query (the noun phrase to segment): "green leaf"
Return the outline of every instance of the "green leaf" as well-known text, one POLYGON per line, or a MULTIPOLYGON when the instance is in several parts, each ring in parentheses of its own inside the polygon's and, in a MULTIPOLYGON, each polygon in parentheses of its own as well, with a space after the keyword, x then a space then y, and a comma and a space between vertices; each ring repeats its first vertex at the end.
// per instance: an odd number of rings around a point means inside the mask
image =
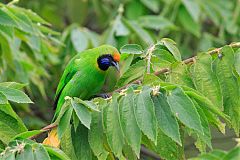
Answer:
POLYGON ((70 122, 72 114, 73 108, 70 108, 66 110, 60 120, 58 126, 57 130, 59 139, 61 139, 64 133, 67 129, 67 128, 70 124, 70 122))
POLYGON ((72 30, 71 33, 71 40, 73 45, 75 49, 78 53, 86 49, 87 49, 88 45, 89 41, 88 43, 88 39, 85 34, 85 33, 80 30, 79 28, 76 28, 72 30))
POLYGON ((135 104, 134 112, 136 117, 137 123, 139 127, 146 136, 156 144, 157 142, 157 122, 154 110, 154 105, 150 95, 152 90, 147 87, 143 88, 142 92, 136 96, 135 100, 136 106, 135 104))
POLYGON ((144 43, 146 45, 150 45, 154 43, 153 39, 152 38, 147 31, 142 28, 134 21, 129 21, 124 19, 124 22, 128 28, 134 32, 144 43))
MULTIPOLYGON (((28 130, 27 129, 20 117, 15 113, 10 104, 3 104, 5 105, 0 105, 0 111, 1 111, 9 115, 13 118, 17 120, 17 124, 18 123, 14 130, 18 133, 24 132, 28 130)), ((4 123, 10 126, 11 126, 11 122, 9 125, 8 122, 4 123)), ((0 120, 4 120, 2 119, 0 119, 0 120)))
POLYGON ((211 135, 210 128, 207 117, 206 116, 203 109, 194 101, 194 105, 195 105, 199 115, 200 115, 200 118, 203 130, 203 134, 198 134, 198 137, 199 141, 205 142, 204 143, 204 145, 203 148, 201 144, 199 147, 197 142, 196 144, 197 148, 201 151, 199 152, 206 152, 206 148, 205 145, 206 143, 211 150, 212 148, 211 139, 212 139, 211 135))
POLYGON ((193 20, 191 16, 187 11, 185 7, 180 7, 179 12, 179 19, 184 28, 188 31, 194 35, 199 38, 200 36, 200 26, 193 20))
POLYGON ((160 129, 161 129, 163 133, 169 137, 174 141, 177 142, 181 147, 182 143, 180 138, 179 127, 178 123, 176 119, 172 114, 170 107, 167 101, 165 96, 160 93, 160 95, 156 96, 153 97, 153 100, 156 112, 156 117, 158 121, 158 125, 160 129))
POLYGON ((78 103, 74 100, 71 100, 71 104, 75 112, 82 124, 88 128, 89 129, 90 129, 91 119, 92 119, 91 114, 90 112, 86 106, 80 103, 78 103))
POLYGON ((167 47, 168 50, 172 53, 174 57, 177 61, 181 61, 181 56, 180 52, 176 46, 176 44, 173 40, 166 38, 162 38, 160 42, 164 44, 163 45, 167 47))
POLYGON ((6 26, 4 25, 9 26, 16 27, 17 25, 13 18, 10 18, 12 17, 8 15, 4 10, 0 9, 0 24, 6 26))
POLYGON ((72 126, 71 134, 72 140, 72 141, 74 148, 75 155, 76 155, 78 160, 83 160, 92 159, 92 153, 88 140, 88 132, 89 130, 84 126, 80 124, 75 132, 72 126))
POLYGON ((213 103, 206 97, 200 93, 193 89, 185 86, 182 86, 182 89, 184 89, 184 93, 186 94, 190 97, 196 100, 201 106, 205 106, 207 108, 212 112, 220 116, 226 120, 229 121, 227 116, 222 112, 220 110, 217 106, 213 105, 213 103))
POLYGON ((71 126, 73 125, 68 125, 68 127, 64 133, 61 139, 61 148, 67 156, 74 160, 78 159, 77 158, 75 154, 73 143, 72 138, 71 129, 71 127, 73 131, 74 129, 75 128, 71 126))
POLYGON ((23 132, 21 133, 16 135, 13 139, 15 140, 16 139, 26 139, 33 136, 37 135, 45 131, 41 130, 31 130, 33 131, 29 131, 23 132))
POLYGON ((26 144, 24 148, 24 151, 19 153, 19 154, 16 155, 16 160, 31 160, 29 159, 33 160, 34 158, 32 146, 30 144, 26 144))
POLYGON ((143 136, 144 145, 148 148, 152 150, 156 153, 162 158, 164 159, 175 160, 181 160, 185 159, 183 153, 183 147, 180 146, 175 143, 171 138, 167 136, 159 129, 158 128, 157 143, 158 141, 157 145, 152 144, 154 143, 149 143, 149 141, 145 141, 144 137, 143 136))
POLYGON ((202 127, 199 115, 193 103, 189 97, 185 94, 184 93, 181 88, 177 88, 172 91, 171 91, 167 97, 168 102, 174 115, 184 124, 188 127, 201 133, 203 133, 202 127))
POLYGON ((236 70, 239 76, 240 74, 240 49, 238 49, 235 53, 235 58, 234 65, 236 70))
POLYGON ((156 13, 159 12, 160 8, 159 1, 157 0, 150 0, 152 1, 146 0, 140 0, 144 5, 152 11, 156 13))
POLYGON ((113 29, 114 31, 112 32, 114 32, 116 36, 127 36, 129 34, 129 30, 128 29, 124 24, 122 21, 121 15, 118 15, 115 20, 114 22, 113 29))
POLYGON ((240 118, 239 120, 240 114, 240 101, 239 96, 240 98, 239 84, 236 78, 233 73, 234 59, 234 54, 232 48, 228 46, 226 46, 222 48, 222 53, 220 53, 224 56, 221 58, 217 58, 216 61, 216 72, 222 91, 223 96, 224 112, 230 116, 232 125, 237 135, 239 134, 240 124, 240 118))
POLYGON ((203 53, 202 55, 198 56, 196 63, 194 63, 191 69, 192 74, 192 78, 194 82, 194 84, 197 90, 210 99, 214 105, 218 107, 219 109, 223 109, 223 99, 221 90, 220 85, 216 76, 212 68, 212 60, 210 55, 208 54, 203 53))
POLYGON ((141 131, 139 127, 138 126, 134 113, 134 105, 135 107, 134 94, 133 89, 129 88, 126 96, 122 97, 119 103, 120 120, 123 132, 126 138, 128 143, 131 147, 137 156, 139 158, 141 142, 141 131))
POLYGON ((172 83, 181 85, 188 86, 192 88, 194 88, 194 84, 193 83, 192 78, 187 65, 182 62, 174 62, 176 63, 172 63, 171 66, 170 70, 171 70, 167 78, 167 82, 168 81, 172 83))
POLYGON ((21 89, 26 86, 28 85, 26 84, 25 84, 14 82, 2 82, 1 81, 0 86, 7 87, 15 89, 21 89))
POLYGON ((105 112, 107 113, 103 114, 103 118, 106 124, 106 134, 108 143, 113 153, 119 158, 123 157, 122 156, 122 150, 124 142, 123 135, 120 122, 119 112, 118 110, 119 108, 117 99, 119 98, 119 94, 118 93, 114 93, 112 97, 112 102, 107 108, 105 112))
POLYGON ((34 32, 33 24, 32 24, 31 20, 27 17, 25 13, 21 12, 19 12, 10 7, 6 7, 5 10, 6 13, 10 15, 8 16, 12 16, 10 17, 13 18, 17 24, 17 27, 21 30, 27 33, 32 34, 36 34, 36 32, 34 32))
POLYGON ((223 157, 223 160, 235 160, 240 159, 240 147, 239 146, 235 148, 230 151, 227 155, 223 157))
POLYGON ((131 66, 129 68, 121 77, 117 83, 116 86, 119 87, 123 86, 130 83, 131 82, 139 78, 144 74, 145 70, 145 61, 143 60, 141 60, 137 62, 131 66))
POLYGON ((150 15, 146 15, 148 16, 143 16, 138 19, 138 23, 143 27, 150 29, 161 30, 161 29, 176 28, 174 24, 172 22, 165 18, 160 16, 150 15))
MULTIPOLYGON (((62 160, 70 160, 70 158, 61 150, 57 148, 55 148, 48 146, 44 146, 44 147, 50 156, 54 156, 53 155, 58 158, 62 160)), ((27 158, 26 160, 28 160, 27 158)))
POLYGON ((47 152, 43 146, 39 144, 37 144, 33 146, 34 150, 34 159, 39 160, 51 160, 47 152))
POLYGON ((195 22, 198 22, 199 21, 200 13, 200 7, 198 3, 196 2, 198 1, 192 0, 184 0, 182 1, 187 10, 192 17, 195 22))
POLYGON ((143 52, 143 50, 141 46, 136 44, 129 44, 122 46, 120 50, 121 53, 124 54, 122 53, 131 54, 142 54, 143 52))
POLYGON ((91 148, 95 156, 100 160, 105 160, 107 157, 109 153, 106 150, 104 146, 104 136, 105 136, 103 132, 102 119, 102 113, 94 112, 93 111, 92 116, 91 130, 89 130, 88 135, 88 140, 91 148))
POLYGON ((0 93, 0 104, 7 104, 8 102, 7 98, 1 91, 0 93))
POLYGON ((6 87, 0 86, 0 92, 4 94, 7 98, 8 100, 19 103, 33 103, 27 95, 23 92, 16 89, 6 87))

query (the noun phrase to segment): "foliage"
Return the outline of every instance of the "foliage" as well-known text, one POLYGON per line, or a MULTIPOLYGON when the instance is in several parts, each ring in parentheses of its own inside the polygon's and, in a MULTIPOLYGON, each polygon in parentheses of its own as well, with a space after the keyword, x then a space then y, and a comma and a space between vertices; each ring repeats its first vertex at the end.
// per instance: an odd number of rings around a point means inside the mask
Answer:
MULTIPOLYGON (((97 32, 103 37, 103 43, 108 43, 119 47, 130 42, 146 45, 150 43, 159 38, 168 37, 175 40, 179 46, 184 58, 191 56, 192 53, 196 53, 198 51, 204 51, 212 47, 219 47, 225 44, 239 39, 239 30, 240 26, 239 9, 240 9, 238 0, 209 0, 151 0, 153 1, 145 0, 93 0, 89 1, 83 0, 70 0, 66 1, 62 0, 49 0, 33 1, 21 0, 20 5, 33 9, 42 16, 54 24, 57 28, 61 29, 73 23, 77 23, 87 28, 97 32)), ((80 39, 84 42, 88 38, 80 39)))
MULTIPOLYGON (((159 1, 155 0, 150 3, 146 0, 136 1, 122 1, 121 6, 119 1, 90 1, 79 1, 72 0, 56 4, 60 7, 66 3, 72 8, 81 4, 82 9, 80 18, 73 13, 76 10, 68 10, 67 15, 62 17, 56 14, 48 17, 48 12, 54 4, 35 6, 38 11, 54 23, 58 24, 59 28, 63 27, 62 20, 67 17, 67 21, 83 24, 87 23, 89 15, 96 14, 97 24, 95 31, 73 24, 66 28, 59 39, 59 33, 50 29, 50 24, 32 11, 15 6, 13 1, 7 5, 0 3, 0 69, 1 73, 0 84, 0 159, 36 159, 115 159, 135 159, 142 158, 142 146, 146 147, 164 159, 185 159, 184 146, 187 135, 193 137, 196 146, 202 154, 195 159, 215 159, 219 156, 229 159, 238 155, 239 147, 236 147, 229 152, 213 150, 211 128, 216 128, 224 134, 226 125, 234 130, 237 138, 239 136, 240 124, 240 86, 240 60, 240 46, 239 42, 206 52, 199 53, 196 57, 184 60, 188 53, 198 50, 206 50, 213 46, 228 42, 239 38, 238 5, 233 11, 234 5, 239 1, 191 1, 183 0, 159 1), (31 110, 26 104, 32 104, 31 100, 23 91, 27 92, 35 103, 33 111, 38 110, 43 113, 49 110, 54 90, 61 73, 59 72, 73 55, 86 49, 98 46, 104 43, 108 43, 118 47, 121 52, 121 76, 115 86, 116 91, 108 94, 112 97, 107 99, 97 98, 88 101, 84 101, 76 97, 66 97, 66 101, 56 121, 58 135, 61 140, 61 150, 42 145, 39 138, 35 141, 29 140, 47 130, 29 130, 40 128, 29 124, 37 116, 33 115, 31 120, 26 121, 27 127, 18 115, 25 118, 22 112, 31 114, 31 110), (178 42, 166 38, 159 39, 166 36, 171 37, 178 42), (104 30, 103 34, 95 33, 98 32, 104 30), (4 81, 18 81, 16 82, 2 82, 4 81), (17 115, 13 108, 18 110, 17 115), (233 14, 234 18, 228 18, 233 14)), ((45 3, 49 0, 28 2, 30 6, 36 3, 45 3)), ((46 119, 45 114, 41 119, 46 119)), ((88 26, 94 22, 89 22, 88 26)))

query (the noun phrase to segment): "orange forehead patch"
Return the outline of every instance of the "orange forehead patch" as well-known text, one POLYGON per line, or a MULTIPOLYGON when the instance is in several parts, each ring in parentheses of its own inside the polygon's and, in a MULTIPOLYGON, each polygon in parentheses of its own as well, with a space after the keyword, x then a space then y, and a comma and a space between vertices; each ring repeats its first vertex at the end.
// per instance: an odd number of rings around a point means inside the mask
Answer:
POLYGON ((116 52, 113 54, 113 58, 115 62, 119 62, 120 60, 120 54, 116 52))

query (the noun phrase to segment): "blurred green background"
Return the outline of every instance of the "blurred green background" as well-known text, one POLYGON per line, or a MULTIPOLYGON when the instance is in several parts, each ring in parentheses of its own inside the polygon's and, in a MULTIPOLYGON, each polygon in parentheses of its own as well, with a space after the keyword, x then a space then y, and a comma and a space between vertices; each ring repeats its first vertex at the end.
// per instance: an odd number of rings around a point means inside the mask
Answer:
MULTIPOLYGON (((44 33, 44 37, 38 36, 33 36, 29 37, 30 41, 23 42, 26 35, 16 34, 16 38, 9 39, 9 43, 16 44, 14 48, 9 47, 9 53, 13 58, 0 59, 1 73, 0 81, 15 81, 29 84, 27 92, 35 103, 31 106, 25 105, 14 105, 18 113, 23 119, 28 128, 39 128, 50 123, 53 113, 52 107, 55 90, 65 65, 72 56, 78 52, 107 43, 115 46, 119 48, 125 44, 132 43, 136 43, 146 47, 164 37, 172 38, 177 44, 184 59, 192 56, 201 51, 205 51, 212 47, 220 47, 235 41, 239 41, 240 35, 240 0, 21 0, 15 5, 34 11, 50 24, 41 25, 37 23, 33 23, 44 33), (22 43, 17 40, 21 39, 22 43), (52 30, 48 29, 49 26, 52 30)), ((213 139, 214 146, 218 148, 228 149, 234 146, 234 141, 232 137, 232 132, 228 130, 227 139, 220 139, 224 135, 215 134, 216 140, 213 139)), ((193 155, 195 151, 193 143, 190 138, 186 148, 188 155, 193 155)), ((11 1, 5 0, 0 0, 1 3, 8 3, 11 1)))

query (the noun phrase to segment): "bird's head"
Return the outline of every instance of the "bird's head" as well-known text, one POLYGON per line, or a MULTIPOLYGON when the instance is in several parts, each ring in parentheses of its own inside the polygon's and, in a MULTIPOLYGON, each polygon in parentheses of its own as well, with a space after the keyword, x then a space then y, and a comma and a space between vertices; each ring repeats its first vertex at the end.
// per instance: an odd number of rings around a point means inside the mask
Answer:
POLYGON ((119 70, 120 72, 119 63, 120 59, 120 55, 118 51, 116 51, 118 50, 112 47, 111 49, 105 50, 105 52, 100 55, 97 59, 98 66, 101 70, 105 71, 108 70, 109 66, 110 68, 111 66, 116 68, 118 72, 119 70))

